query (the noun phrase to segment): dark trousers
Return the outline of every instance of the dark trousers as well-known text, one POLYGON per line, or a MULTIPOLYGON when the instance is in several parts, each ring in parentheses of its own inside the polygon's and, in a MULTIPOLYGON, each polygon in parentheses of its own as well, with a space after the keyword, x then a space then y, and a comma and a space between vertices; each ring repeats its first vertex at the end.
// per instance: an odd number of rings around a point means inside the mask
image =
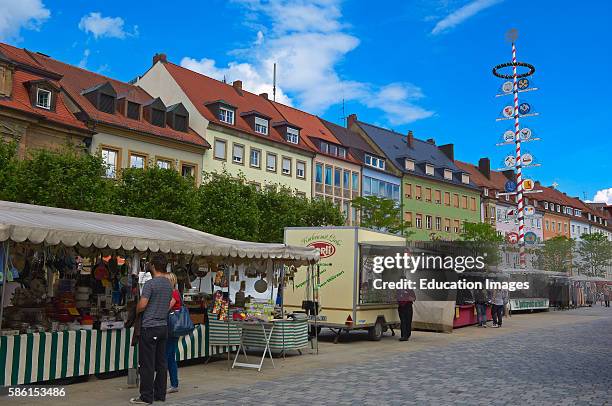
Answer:
POLYGON ((476 303, 477 319, 479 326, 486 325, 487 319, 486 311, 487 307, 488 306, 484 303, 476 303))
POLYGON ((140 398, 146 402, 151 403, 155 400, 164 401, 166 397, 167 370, 166 346, 168 335, 166 326, 160 327, 142 327, 139 342, 139 363, 140 385, 140 398))
POLYGON ((610 307, 610 300, 605 300, 605 307, 610 307))
POLYGON ((400 304, 398 307, 398 311, 400 319, 401 335, 402 338, 409 338, 411 335, 411 327, 413 315, 413 307, 411 302, 406 304, 400 304))
POLYGON ((503 317, 504 313, 504 305, 495 305, 495 303, 492 307, 492 314, 493 324, 495 324, 501 326, 502 324, 503 317))

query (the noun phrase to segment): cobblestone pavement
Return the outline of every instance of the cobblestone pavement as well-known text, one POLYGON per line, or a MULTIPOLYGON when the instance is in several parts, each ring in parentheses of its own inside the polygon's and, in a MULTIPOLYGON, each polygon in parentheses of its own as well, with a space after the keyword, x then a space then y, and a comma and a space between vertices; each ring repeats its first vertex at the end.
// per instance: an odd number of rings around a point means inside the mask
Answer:
POLYGON ((165 403, 185 406, 211 404, 246 405, 378 405, 382 404, 401 405, 411 404, 426 405, 485 405, 519 404, 538 405, 612 405, 612 312, 593 308, 600 315, 604 314, 610 317, 589 319, 583 323, 505 334, 499 337, 456 343, 440 348, 398 354, 378 360, 311 371, 307 374, 289 376, 274 382, 260 382, 238 388, 186 398, 177 403, 165 403))

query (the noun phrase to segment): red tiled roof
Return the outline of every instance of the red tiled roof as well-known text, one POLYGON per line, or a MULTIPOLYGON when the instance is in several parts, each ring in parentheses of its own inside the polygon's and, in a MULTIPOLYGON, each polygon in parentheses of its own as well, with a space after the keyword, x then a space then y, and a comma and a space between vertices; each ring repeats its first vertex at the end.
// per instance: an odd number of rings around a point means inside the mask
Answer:
MULTIPOLYGON (((169 127, 158 127, 142 119, 138 120, 131 119, 119 113, 111 114, 99 111, 89 100, 82 95, 82 91, 109 81, 119 96, 127 95, 128 100, 141 104, 145 104, 154 99, 149 94, 139 87, 123 82, 61 62, 40 54, 36 54, 4 44, 0 44, 0 51, 6 56, 13 57, 21 63, 26 64, 61 75, 63 77, 54 83, 62 88, 77 105, 93 120, 106 124, 150 134, 203 147, 211 147, 203 138, 190 128, 188 132, 177 131, 169 127)), ((79 127, 86 128, 82 122, 79 127)))
POLYGON ((169 62, 165 62, 165 67, 198 110, 207 120, 221 126, 238 130, 260 138, 267 139, 307 151, 312 151, 311 147, 307 145, 301 137, 299 144, 291 144, 287 142, 277 129, 273 127, 273 123, 285 121, 285 119, 272 105, 266 98, 247 91, 243 89, 239 91, 231 85, 219 81, 169 62), (235 118, 235 125, 230 125, 219 120, 205 104, 222 99, 226 103, 236 107, 235 118), (270 118, 269 135, 263 135, 255 132, 240 113, 255 111, 270 118))
MULTIPOLYGON (((321 153, 315 144, 315 138, 319 138, 334 144, 343 145, 323 123, 318 117, 300 110, 276 102, 270 101, 274 106, 285 118, 289 122, 301 127, 300 136, 311 149, 323 155, 328 155, 321 153)), ((359 162, 347 152, 347 160, 336 156, 329 155, 331 157, 353 163, 359 162)))
POLYGON ((461 161, 455 160, 455 163, 458 168, 470 174, 471 179, 473 183, 480 187, 484 187, 488 188, 492 190, 498 189, 497 185, 490 179, 487 178, 475 165, 461 161))

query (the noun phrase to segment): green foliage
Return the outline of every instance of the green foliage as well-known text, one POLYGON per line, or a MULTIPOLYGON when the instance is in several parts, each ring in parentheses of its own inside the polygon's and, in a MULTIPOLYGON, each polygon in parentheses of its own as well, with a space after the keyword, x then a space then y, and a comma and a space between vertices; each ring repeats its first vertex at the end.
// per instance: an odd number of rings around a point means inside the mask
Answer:
POLYGON ((539 265, 541 268, 547 271, 558 272, 570 272, 572 265, 572 253, 575 242, 573 239, 562 236, 557 236, 545 241, 543 247, 541 247, 537 254, 539 265))
POLYGON ((376 196, 360 196, 352 199, 352 206, 361 212, 361 226, 364 227, 394 233, 403 233, 404 227, 402 220, 402 212, 400 206, 392 199, 381 198, 376 196))
POLYGON ((590 234, 583 234, 577 248, 577 266, 585 275, 597 277, 605 276, 606 267, 610 265, 612 261, 612 242, 608 241, 605 235, 601 233, 594 233, 590 234))
POLYGON ((198 195, 193 179, 183 177, 177 171, 170 169, 163 169, 153 166, 145 170, 133 168, 124 168, 112 194, 116 199, 115 211, 117 214, 136 217, 164 220, 191 227, 197 228, 198 222, 198 213, 200 208, 198 195))
POLYGON ((17 144, 14 142, 5 142, 0 139, 0 200, 15 201, 18 188, 16 175, 18 168, 19 161, 17 159, 17 144))
POLYGON ((465 242, 467 248, 471 251, 473 256, 485 256, 485 262, 489 265, 496 265, 501 262, 500 251, 500 245, 503 241, 503 237, 498 234, 496 230, 491 224, 479 222, 480 223, 464 222, 463 225, 463 229, 460 235, 460 240, 465 242))
POLYGON ((338 206, 333 203, 332 201, 321 198, 314 198, 310 200, 305 198, 298 198, 303 206, 302 215, 303 226, 307 227, 330 226, 340 226, 345 224, 345 218, 338 206))

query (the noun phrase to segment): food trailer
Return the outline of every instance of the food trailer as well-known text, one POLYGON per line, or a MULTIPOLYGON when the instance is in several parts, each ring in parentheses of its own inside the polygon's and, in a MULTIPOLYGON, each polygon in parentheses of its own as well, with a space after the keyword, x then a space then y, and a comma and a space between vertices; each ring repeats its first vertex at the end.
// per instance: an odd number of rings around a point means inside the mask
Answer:
POLYGON ((396 303, 383 300, 376 302, 366 290, 367 282, 360 256, 362 248, 367 245, 405 245, 405 238, 392 234, 356 227, 293 227, 285 229, 285 244, 318 248, 320 252, 319 272, 309 279, 308 272, 298 272, 292 285, 288 285, 284 293, 284 304, 287 310, 318 309, 318 315, 314 312, 310 312, 312 325, 316 320, 317 328, 323 327, 332 329, 336 334, 336 342, 341 332, 357 329, 367 329, 371 340, 380 340, 384 331, 400 324, 396 303))

